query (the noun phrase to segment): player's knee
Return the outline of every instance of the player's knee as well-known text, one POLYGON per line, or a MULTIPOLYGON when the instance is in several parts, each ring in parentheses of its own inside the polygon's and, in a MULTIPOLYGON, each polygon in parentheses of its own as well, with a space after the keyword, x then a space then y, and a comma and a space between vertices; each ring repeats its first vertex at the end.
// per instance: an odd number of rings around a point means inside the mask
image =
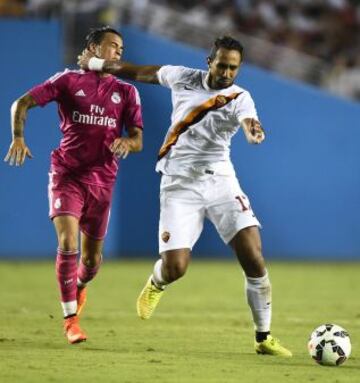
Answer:
POLYGON ((257 258, 261 258, 262 256, 262 248, 261 241, 251 239, 247 241, 246 240, 243 246, 243 251, 247 253, 249 256, 250 257, 257 258))
POLYGON ((259 273, 262 274, 265 268, 265 262, 262 254, 262 250, 261 245, 257 245, 259 246, 255 246, 251 251, 251 256, 252 262, 255 268, 258 269, 259 273))
POLYGON ((236 249, 236 253, 247 259, 255 261, 260 260, 263 258, 262 254, 262 250, 261 243, 253 243, 249 242, 248 243, 244 243, 241 247, 236 249))
POLYGON ((265 275, 266 271, 265 263, 264 258, 263 258, 261 253, 260 253, 250 258, 247 264, 246 270, 244 270, 247 275, 250 275, 256 277, 261 277, 265 275))
POLYGON ((67 233, 63 233, 59 235, 59 248, 64 251, 77 251, 78 249, 78 241, 77 236, 67 233))
POLYGON ((82 261, 84 265, 90 268, 93 268, 99 266, 101 262, 102 258, 102 254, 99 252, 93 252, 85 250, 83 250, 81 256, 82 261))

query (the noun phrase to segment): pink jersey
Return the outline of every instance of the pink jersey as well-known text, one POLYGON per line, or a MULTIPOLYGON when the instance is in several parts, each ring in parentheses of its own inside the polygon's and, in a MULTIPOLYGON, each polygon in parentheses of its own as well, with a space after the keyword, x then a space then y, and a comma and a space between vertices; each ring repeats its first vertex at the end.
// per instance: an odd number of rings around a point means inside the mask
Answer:
POLYGON ((110 144, 118 137, 122 135, 123 127, 143 127, 140 100, 137 90, 133 85, 124 82, 113 76, 101 77, 95 72, 68 69, 55 75, 43 83, 33 88, 29 92, 33 97, 38 105, 43 106, 52 101, 57 101, 60 120, 60 128, 63 134, 59 148, 53 151, 51 155, 51 170, 60 173, 72 173, 81 182, 99 185, 113 185, 118 168, 118 160, 109 149, 110 144))

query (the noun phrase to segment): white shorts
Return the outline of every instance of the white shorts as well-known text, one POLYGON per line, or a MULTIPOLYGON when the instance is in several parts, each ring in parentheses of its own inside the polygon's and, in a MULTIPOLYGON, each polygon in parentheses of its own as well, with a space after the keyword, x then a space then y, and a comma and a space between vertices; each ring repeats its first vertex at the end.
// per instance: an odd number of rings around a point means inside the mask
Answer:
POLYGON ((239 231, 247 227, 260 225, 251 208, 249 200, 241 189, 236 176, 226 176, 212 175, 205 179, 197 179, 179 176, 171 176, 163 175, 160 187, 160 211, 159 234, 159 253, 169 250, 187 248, 192 249, 202 231, 205 216, 214 224, 223 241, 228 244, 239 231))

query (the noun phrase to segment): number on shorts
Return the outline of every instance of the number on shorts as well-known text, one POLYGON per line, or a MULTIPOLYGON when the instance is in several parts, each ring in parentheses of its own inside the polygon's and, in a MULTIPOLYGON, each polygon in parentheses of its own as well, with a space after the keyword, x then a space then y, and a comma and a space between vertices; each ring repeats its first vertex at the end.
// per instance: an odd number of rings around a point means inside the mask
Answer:
POLYGON ((237 199, 241 205, 243 213, 244 212, 250 210, 251 210, 251 209, 250 205, 246 206, 246 200, 245 196, 236 196, 235 199, 237 199))

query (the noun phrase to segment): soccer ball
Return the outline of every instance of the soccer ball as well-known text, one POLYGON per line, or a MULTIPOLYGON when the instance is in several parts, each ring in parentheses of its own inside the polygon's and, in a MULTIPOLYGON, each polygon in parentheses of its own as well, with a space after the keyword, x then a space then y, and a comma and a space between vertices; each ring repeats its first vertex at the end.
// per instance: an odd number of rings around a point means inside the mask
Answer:
POLYGON ((311 334, 308 344, 308 349, 311 357, 319 364, 329 366, 337 366, 345 362, 349 358, 351 351, 351 344, 349 335, 347 331, 341 327, 335 324, 325 324, 316 328, 311 334))

